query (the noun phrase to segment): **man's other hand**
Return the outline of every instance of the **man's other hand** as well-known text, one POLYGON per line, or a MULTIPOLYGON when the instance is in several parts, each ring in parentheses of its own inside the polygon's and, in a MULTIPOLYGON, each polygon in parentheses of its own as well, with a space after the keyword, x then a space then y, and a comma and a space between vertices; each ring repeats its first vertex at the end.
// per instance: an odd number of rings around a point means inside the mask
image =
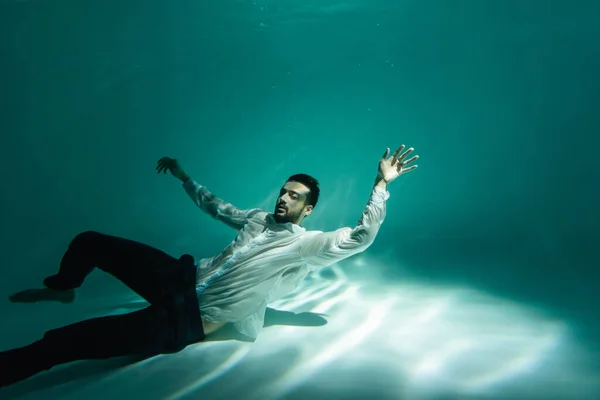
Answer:
POLYGON ((175 177, 179 179, 183 182, 185 182, 190 178, 181 167, 177 160, 172 158, 166 157, 162 157, 157 163, 156 169, 158 173, 164 172, 166 174, 167 171, 171 173, 175 177))

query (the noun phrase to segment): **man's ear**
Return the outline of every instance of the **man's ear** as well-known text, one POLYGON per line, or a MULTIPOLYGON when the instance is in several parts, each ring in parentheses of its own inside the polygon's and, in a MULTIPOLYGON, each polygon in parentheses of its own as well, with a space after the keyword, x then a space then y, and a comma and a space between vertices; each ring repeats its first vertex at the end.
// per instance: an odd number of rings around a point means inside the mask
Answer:
POLYGON ((309 205, 305 207, 305 216, 307 216, 312 212, 314 207, 311 205, 309 205))

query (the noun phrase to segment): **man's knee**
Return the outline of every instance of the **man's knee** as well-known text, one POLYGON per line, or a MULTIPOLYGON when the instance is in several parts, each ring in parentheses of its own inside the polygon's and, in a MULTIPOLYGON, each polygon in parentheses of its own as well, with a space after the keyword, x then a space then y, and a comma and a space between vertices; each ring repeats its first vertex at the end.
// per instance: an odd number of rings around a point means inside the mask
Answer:
POLYGON ((69 246, 70 249, 79 248, 84 248, 89 247, 97 243, 104 235, 98 232, 89 230, 91 231, 85 231, 78 234, 73 238, 69 246))

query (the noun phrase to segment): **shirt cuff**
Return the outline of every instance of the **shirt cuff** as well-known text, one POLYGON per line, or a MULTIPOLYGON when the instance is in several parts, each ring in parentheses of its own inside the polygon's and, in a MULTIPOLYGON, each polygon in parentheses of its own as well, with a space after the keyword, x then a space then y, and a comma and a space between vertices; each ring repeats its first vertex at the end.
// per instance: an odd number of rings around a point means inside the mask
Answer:
POLYGON ((377 202, 387 201, 390 196, 390 194, 387 190, 382 188, 378 186, 375 186, 373 190, 372 196, 372 200, 373 200, 377 202))
POLYGON ((190 177, 187 181, 182 184, 183 188, 188 189, 195 189, 198 185, 199 187, 198 183, 191 178, 190 177))

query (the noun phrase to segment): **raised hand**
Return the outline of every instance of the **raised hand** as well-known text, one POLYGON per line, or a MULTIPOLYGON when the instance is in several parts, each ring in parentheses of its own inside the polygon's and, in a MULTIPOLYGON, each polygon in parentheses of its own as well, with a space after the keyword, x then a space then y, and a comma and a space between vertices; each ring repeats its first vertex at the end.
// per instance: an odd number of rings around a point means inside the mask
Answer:
POLYGON ((395 152, 392 156, 388 158, 390 151, 388 147, 379 163, 378 177, 388 183, 394 180, 403 174, 411 171, 419 167, 417 165, 407 166, 420 157, 416 155, 407 160, 405 160, 407 156, 413 152, 415 148, 410 148, 400 156, 400 153, 404 150, 405 146, 403 143, 395 152))
POLYGON ((179 179, 183 182, 188 181, 189 177, 182 168, 177 160, 172 158, 164 157, 158 160, 156 169, 158 174, 162 172, 166 174, 168 170, 171 174, 175 177, 179 179))

